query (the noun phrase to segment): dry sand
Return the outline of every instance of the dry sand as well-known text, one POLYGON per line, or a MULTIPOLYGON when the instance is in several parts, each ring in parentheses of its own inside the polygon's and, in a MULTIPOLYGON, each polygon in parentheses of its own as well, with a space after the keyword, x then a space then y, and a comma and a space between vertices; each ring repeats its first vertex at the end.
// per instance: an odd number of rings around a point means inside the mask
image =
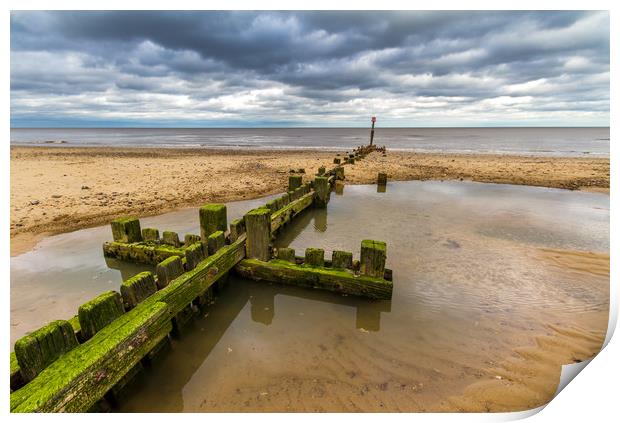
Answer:
MULTIPOLYGON (((43 236, 106 223, 112 218, 127 214, 152 215, 209 202, 249 199, 284 191, 290 169, 304 168, 308 180, 321 165, 330 166, 336 153, 316 151, 242 151, 132 148, 11 147, 11 255, 29 250, 43 236)), ((387 171, 391 180, 456 179, 542 186, 572 189, 609 190, 609 158, 560 158, 494 155, 431 154, 388 152, 386 158, 376 152, 354 165, 346 165, 347 184, 374 183, 378 171, 387 171)))

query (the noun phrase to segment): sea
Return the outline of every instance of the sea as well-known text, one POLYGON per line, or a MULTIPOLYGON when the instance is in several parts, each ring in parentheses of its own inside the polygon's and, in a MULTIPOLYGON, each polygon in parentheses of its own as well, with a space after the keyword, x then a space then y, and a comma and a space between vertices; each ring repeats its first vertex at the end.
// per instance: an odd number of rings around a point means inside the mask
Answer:
MULTIPOLYGON (((193 148, 287 150, 345 150, 369 143, 370 130, 366 128, 35 128, 11 128, 11 146, 59 146, 193 148)), ((561 156, 586 156, 609 157, 610 147, 610 127, 497 127, 469 128, 379 128, 375 130, 374 143, 394 151, 406 151, 440 153, 483 153, 561 156)))

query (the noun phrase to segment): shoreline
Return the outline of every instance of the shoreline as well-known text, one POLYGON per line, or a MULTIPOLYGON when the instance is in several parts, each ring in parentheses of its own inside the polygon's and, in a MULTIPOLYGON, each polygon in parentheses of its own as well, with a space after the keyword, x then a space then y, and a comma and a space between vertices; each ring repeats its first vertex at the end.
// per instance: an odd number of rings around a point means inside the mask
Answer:
MULTIPOLYGON (((51 146, 11 147, 11 257, 29 251, 44 237, 108 223, 113 218, 124 215, 152 216, 209 202, 226 202, 252 199, 284 191, 291 169, 305 168, 304 180, 310 180, 320 165, 330 167, 336 154, 342 155, 346 150, 250 150, 128 147, 63 147, 51 146)), ((461 180, 546 187, 609 193, 610 158, 518 155, 478 153, 425 153, 394 151, 389 150, 386 157, 374 152, 354 165, 345 165, 346 184, 374 184, 378 171, 387 171, 390 181, 427 180, 461 180)))

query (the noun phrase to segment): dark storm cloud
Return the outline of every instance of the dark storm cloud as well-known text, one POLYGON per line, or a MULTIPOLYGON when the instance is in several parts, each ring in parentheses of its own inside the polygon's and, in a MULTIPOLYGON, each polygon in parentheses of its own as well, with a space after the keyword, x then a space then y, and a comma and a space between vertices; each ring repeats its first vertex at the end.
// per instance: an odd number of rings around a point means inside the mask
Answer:
POLYGON ((378 113, 406 125, 413 117, 423 116, 430 126, 438 109, 448 112, 456 120, 492 119, 496 116, 517 122, 534 116, 539 121, 574 123, 579 118, 582 124, 608 124, 609 111, 609 16, 607 12, 255 12, 122 12, 12 12, 11 17, 11 84, 13 121, 53 112, 70 120, 72 116, 119 120, 186 121, 194 119, 219 121, 268 121, 313 122, 313 116, 329 116, 333 123, 351 124, 370 113, 378 113))

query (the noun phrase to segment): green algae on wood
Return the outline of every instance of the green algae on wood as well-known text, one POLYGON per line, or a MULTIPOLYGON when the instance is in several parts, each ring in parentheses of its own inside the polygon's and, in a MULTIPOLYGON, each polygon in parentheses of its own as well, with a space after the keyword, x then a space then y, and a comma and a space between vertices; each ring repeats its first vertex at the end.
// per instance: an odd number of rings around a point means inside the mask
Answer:
POLYGON ((334 250, 332 254, 332 259, 331 263, 333 268, 343 269, 347 268, 348 269, 352 268, 352 253, 343 251, 334 250))
POLYGON ((277 251, 277 258, 281 260, 286 261, 293 263, 295 263, 295 250, 292 248, 278 248, 277 251))
POLYGON ((296 216, 312 204, 313 200, 314 193, 310 192, 297 200, 292 201, 285 207, 279 210, 274 214, 272 214, 271 231, 274 232, 278 230, 281 226, 289 222, 296 216))
POLYGON ((223 231, 217 231, 208 236, 207 240, 208 246, 208 255, 212 255, 225 245, 226 241, 225 240, 225 236, 223 231))
POLYGON ((162 235, 162 241, 164 244, 172 246, 178 248, 182 245, 180 245, 180 240, 178 234, 178 233, 171 231, 164 231, 162 235))
POLYGON ((199 262, 205 258, 202 242, 199 241, 187 247, 185 251, 186 259, 186 270, 191 270, 195 268, 199 262))
POLYGON ((148 242, 158 242, 159 240, 159 230, 155 228, 143 228, 142 231, 142 235, 143 241, 148 242))
POLYGON ((156 268, 157 282, 157 286, 160 290, 165 287, 173 280, 179 276, 184 272, 182 261, 179 256, 171 256, 157 264, 156 268))
POLYGON ((21 373, 20 369, 19 364, 16 357, 15 352, 10 352, 10 386, 11 392, 16 390, 22 387, 26 383, 21 373))
POLYGON ((115 242, 107 242, 103 244, 104 257, 115 258, 121 260, 147 264, 151 264, 155 265, 169 257, 174 256, 184 257, 185 254, 184 249, 162 244, 144 243, 133 243, 131 244, 115 242))
POLYGON ((231 222, 230 225, 229 234, 230 242, 235 242, 239 237, 241 235, 245 233, 245 223, 242 217, 241 219, 237 219, 231 222))
POLYGON ((314 188, 315 192, 314 203, 315 207, 321 208, 325 208, 330 198, 330 188, 327 177, 316 177, 314 181, 314 188))
POLYGON ((194 270, 185 273, 175 279, 165 288, 159 291, 145 301, 142 305, 158 301, 162 301, 169 305, 171 316, 175 315, 188 305, 195 299, 206 292, 211 286, 227 275, 229 270, 238 262, 245 257, 245 249, 246 235, 242 235, 238 240, 233 243, 222 248, 213 255, 200 262, 194 270))
POLYGON ((226 205, 222 204, 209 204, 202 206, 199 210, 199 216, 201 236, 202 240, 206 242, 208 238, 213 232, 220 231, 226 232, 227 228, 227 212, 226 205))
POLYGON ((14 346, 15 355, 23 378, 27 382, 32 380, 44 369, 60 357, 77 346, 78 342, 72 327, 69 322, 62 320, 57 320, 17 340, 14 346))
POLYGON ((124 313, 123 303, 121 295, 117 292, 113 291, 108 291, 80 306, 78 310, 78 316, 83 339, 88 340, 106 326, 119 317, 124 313))
POLYGON ((235 271, 243 277, 259 281, 266 281, 293 285, 302 287, 322 289, 334 292, 376 299, 391 299, 393 287, 392 282, 379 278, 374 278, 364 275, 356 275, 351 270, 298 265, 282 260, 272 260, 268 262, 252 259, 243 259, 235 267, 235 271))
POLYGON ((32 381, 21 389, 11 394, 10 401, 11 412, 85 412, 116 384, 151 350, 170 332, 171 327, 168 307, 163 303, 157 302, 146 305, 144 302, 103 329, 87 342, 68 352, 45 369, 32 381))
POLYGON ((186 248, 196 243, 201 241, 201 237, 199 235, 191 234, 186 234, 184 238, 184 247, 186 248))
POLYGON ((120 289, 125 309, 128 310, 134 308, 141 302, 157 291, 154 275, 150 272, 146 271, 138 274, 128 279, 122 283, 120 289))
POLYGON ((324 250, 317 248, 307 248, 305 251, 305 255, 304 264, 311 266, 315 266, 322 267, 325 265, 324 254, 324 250))
POLYGON ((142 241, 142 236, 140 228, 140 223, 138 219, 134 217, 125 217, 123 218, 114 219, 111 223, 111 227, 114 241, 129 243, 138 242, 142 241))
POLYGON ((360 265, 360 272, 365 275, 373 277, 383 277, 384 274, 387 251, 386 243, 384 242, 372 240, 364 240, 361 242, 360 265))
POLYGON ((270 252, 269 245, 271 237, 271 212, 268 208, 263 207, 250 210, 244 217, 246 225, 246 234, 247 238, 246 245, 246 256, 265 261, 270 259, 270 252))
POLYGON ((288 187, 288 192, 293 191, 302 185, 302 176, 298 175, 291 175, 289 176, 288 187))

